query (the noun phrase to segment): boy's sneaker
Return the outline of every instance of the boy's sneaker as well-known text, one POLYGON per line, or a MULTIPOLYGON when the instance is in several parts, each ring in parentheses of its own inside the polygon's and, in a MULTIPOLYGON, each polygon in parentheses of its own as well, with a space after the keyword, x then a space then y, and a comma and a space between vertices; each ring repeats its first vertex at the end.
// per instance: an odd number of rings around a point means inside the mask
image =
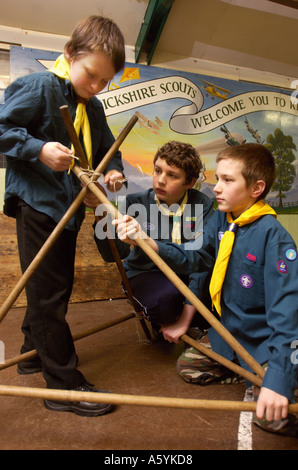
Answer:
POLYGON ((200 340, 206 333, 207 335, 207 331, 203 331, 198 327, 190 327, 186 334, 190 337, 196 341, 200 340))
POLYGON ((28 375, 42 372, 42 368, 40 359, 38 357, 31 360, 19 362, 17 368, 17 372, 21 375, 28 375))
MULTIPOLYGON (((113 405, 108 404, 104 403, 97 403, 81 401, 82 402, 60 401, 44 400, 44 404, 46 408, 52 411, 72 412, 77 415, 82 416, 91 417, 95 417, 103 415, 109 412, 113 409, 113 405)), ((88 392, 103 393, 107 393, 102 390, 95 388, 87 382, 85 382, 77 387, 71 390, 75 391, 88 392)))

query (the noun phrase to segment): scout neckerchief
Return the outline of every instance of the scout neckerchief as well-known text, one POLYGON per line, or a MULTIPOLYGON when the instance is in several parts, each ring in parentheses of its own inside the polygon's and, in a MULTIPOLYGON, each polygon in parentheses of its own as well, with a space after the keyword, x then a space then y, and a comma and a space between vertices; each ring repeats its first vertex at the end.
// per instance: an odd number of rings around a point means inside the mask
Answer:
POLYGON ((181 222, 180 222, 186 203, 187 205, 188 197, 188 193, 186 192, 184 197, 178 209, 175 213, 169 210, 165 204, 164 203, 163 205, 155 193, 155 201, 158 207, 158 208, 162 214, 169 217, 173 217, 173 221, 172 240, 173 243, 181 244, 181 222))
POLYGON ((221 298, 221 291, 225 276, 231 252, 234 244, 235 234, 239 227, 251 223, 264 215, 270 214, 276 217, 275 211, 267 204, 262 201, 258 201, 247 210, 240 215, 237 219, 233 220, 231 213, 227 213, 227 220, 229 224, 228 230, 225 232, 221 241, 216 261, 215 263, 209 288, 213 304, 220 316, 221 314, 221 308, 220 304, 221 298))
MULTIPOLYGON (((92 169, 92 146, 90 126, 86 110, 86 105, 85 100, 78 98, 75 119, 74 123, 74 127, 79 138, 79 136, 82 129, 83 140, 88 163, 90 169, 92 169)), ((49 70, 56 75, 61 78, 70 80, 70 65, 66 58, 64 53, 57 58, 53 68, 49 70)), ((73 144, 72 146, 72 151, 74 152, 73 144)))

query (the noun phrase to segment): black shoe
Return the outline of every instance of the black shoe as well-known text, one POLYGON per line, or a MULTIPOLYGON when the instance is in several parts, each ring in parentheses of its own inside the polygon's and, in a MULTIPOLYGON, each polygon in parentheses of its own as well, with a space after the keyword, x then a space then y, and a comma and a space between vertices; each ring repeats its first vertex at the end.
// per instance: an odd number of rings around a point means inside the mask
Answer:
MULTIPOLYGON (((103 415, 109 412, 113 409, 113 405, 102 403, 95 403, 80 401, 82 402, 60 401, 44 400, 44 404, 46 408, 52 411, 59 411, 72 412, 77 415, 81 416, 94 417, 98 416, 103 415)), ((107 393, 102 390, 95 388, 87 382, 85 382, 77 387, 71 390, 75 391, 90 392, 103 393, 107 393)))
POLYGON ((198 341, 204 336, 207 334, 207 330, 203 331, 198 327, 190 327, 186 334, 190 337, 196 341, 198 341))
POLYGON ((20 362, 17 367, 17 372, 21 375, 28 375, 42 372, 41 362, 39 360, 26 361, 20 362))

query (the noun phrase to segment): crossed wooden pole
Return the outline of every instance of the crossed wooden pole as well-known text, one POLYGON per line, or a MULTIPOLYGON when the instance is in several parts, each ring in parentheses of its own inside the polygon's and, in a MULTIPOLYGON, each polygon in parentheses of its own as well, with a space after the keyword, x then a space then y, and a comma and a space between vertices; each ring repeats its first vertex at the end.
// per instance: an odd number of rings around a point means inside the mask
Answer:
MULTIPOLYGON (((67 106, 62 106, 60 110, 75 150, 80 166, 75 163, 72 170, 84 185, 81 191, 52 233, 3 304, 0 309, 0 324, 44 258, 82 203, 89 191, 96 195, 105 208, 111 215, 113 219, 121 219, 123 216, 107 198, 98 187, 95 180, 104 170, 124 140, 138 120, 136 116, 132 117, 94 172, 91 178, 85 170, 88 168, 83 151, 73 125, 67 106)), ((238 402, 231 402, 160 397, 152 397, 80 392, 60 390, 38 389, 34 388, 7 386, 0 385, 0 395, 30 397, 36 397, 64 401, 87 401, 99 403, 124 404, 131 405, 182 408, 246 411, 254 411, 256 403, 238 402)), ((142 238, 137 238, 136 243, 168 278, 194 307, 225 340, 250 368, 254 373, 248 371, 196 342, 184 334, 181 339, 211 358, 245 378, 257 386, 261 386, 265 371, 261 366, 241 345, 201 302, 148 244, 142 238)), ((0 366, 0 370, 25 359, 23 354, 0 366)), ((100 327, 92 331, 86 332, 74 340, 104 329, 100 327)), ((289 411, 298 412, 298 405, 289 405, 289 411)), ((37 351, 32 351, 26 355, 34 355, 37 351)), ((135 316, 131 314, 128 318, 122 319, 119 322, 135 316)))

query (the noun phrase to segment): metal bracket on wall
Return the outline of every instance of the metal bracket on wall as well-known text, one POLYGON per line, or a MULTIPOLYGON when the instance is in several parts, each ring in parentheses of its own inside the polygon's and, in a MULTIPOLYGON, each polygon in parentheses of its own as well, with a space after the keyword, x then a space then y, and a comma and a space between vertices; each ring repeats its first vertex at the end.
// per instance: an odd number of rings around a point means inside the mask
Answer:
POLYGON ((170 11, 175 0, 150 0, 146 12, 136 43, 135 52, 135 57, 136 63, 139 61, 141 53, 144 52, 147 54, 147 65, 150 64, 158 42, 170 11))

